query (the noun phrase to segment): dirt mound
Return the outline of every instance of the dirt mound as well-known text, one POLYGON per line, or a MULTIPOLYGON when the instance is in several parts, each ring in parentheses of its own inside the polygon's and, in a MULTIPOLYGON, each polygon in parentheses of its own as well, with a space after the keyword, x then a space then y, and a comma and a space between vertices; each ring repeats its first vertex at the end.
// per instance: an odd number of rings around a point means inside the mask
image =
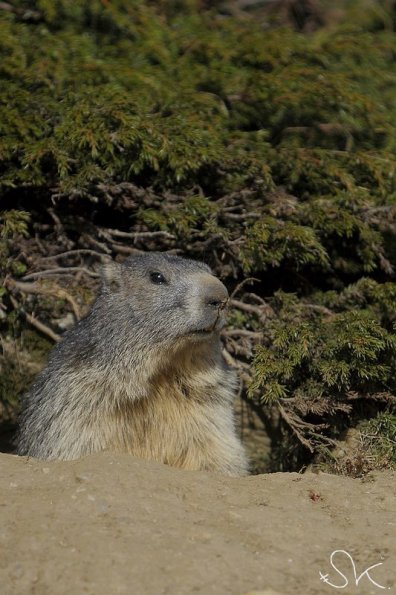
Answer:
POLYGON ((2 595, 29 594, 44 595, 77 594, 108 595, 211 594, 244 595, 250 592, 313 595, 340 591, 321 580, 320 572, 335 586, 345 585, 343 593, 396 593, 396 532, 395 473, 377 474, 367 481, 328 475, 282 473, 234 479, 198 472, 187 472, 124 455, 103 453, 72 462, 46 462, 0 454, 1 505, 0 510, 0 590, 2 595), (356 578, 369 567, 379 563, 356 582, 353 569, 355 563, 356 578), (333 569, 329 558, 335 550, 344 550, 333 555, 333 569))

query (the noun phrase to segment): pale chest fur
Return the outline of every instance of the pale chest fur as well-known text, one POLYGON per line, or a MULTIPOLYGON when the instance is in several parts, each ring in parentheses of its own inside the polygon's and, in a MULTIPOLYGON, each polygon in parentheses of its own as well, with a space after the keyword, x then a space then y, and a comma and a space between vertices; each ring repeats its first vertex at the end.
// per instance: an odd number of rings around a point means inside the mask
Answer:
POLYGON ((132 402, 124 402, 114 409, 101 428, 102 439, 106 449, 127 452, 140 458, 156 460, 170 465, 188 469, 222 470, 237 475, 245 463, 242 448, 235 434, 231 401, 234 387, 218 386, 216 390, 207 383, 200 386, 198 381, 193 388, 181 383, 165 381, 159 382, 157 378, 151 394, 145 398, 132 402))

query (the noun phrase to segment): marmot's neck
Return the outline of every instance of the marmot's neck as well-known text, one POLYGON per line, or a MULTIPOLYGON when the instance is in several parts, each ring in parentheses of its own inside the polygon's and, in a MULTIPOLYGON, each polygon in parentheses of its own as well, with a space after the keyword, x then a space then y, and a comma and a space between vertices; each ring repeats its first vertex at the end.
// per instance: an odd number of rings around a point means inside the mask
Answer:
POLYGON ((105 382, 113 394, 114 401, 117 407, 121 402, 151 398, 154 392, 164 394, 169 391, 180 396, 187 392, 193 398, 200 399, 200 393, 207 393, 209 388, 221 381, 224 371, 219 336, 213 336, 210 340, 197 342, 184 339, 168 346, 158 345, 143 348, 135 352, 133 357, 128 357, 128 353, 113 364, 109 363, 103 371, 106 375, 105 382), (113 387, 118 387, 115 395, 113 387))

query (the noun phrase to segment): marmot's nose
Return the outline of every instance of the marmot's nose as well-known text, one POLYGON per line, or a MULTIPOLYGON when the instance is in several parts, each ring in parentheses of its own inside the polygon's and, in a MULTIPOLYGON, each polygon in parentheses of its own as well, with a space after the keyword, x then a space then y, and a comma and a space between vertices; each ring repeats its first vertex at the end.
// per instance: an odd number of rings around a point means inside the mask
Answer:
POLYGON ((220 280, 213 276, 208 274, 209 275, 202 275, 201 280, 201 294, 205 305, 214 307, 215 308, 224 308, 228 300, 228 292, 226 288, 220 280))

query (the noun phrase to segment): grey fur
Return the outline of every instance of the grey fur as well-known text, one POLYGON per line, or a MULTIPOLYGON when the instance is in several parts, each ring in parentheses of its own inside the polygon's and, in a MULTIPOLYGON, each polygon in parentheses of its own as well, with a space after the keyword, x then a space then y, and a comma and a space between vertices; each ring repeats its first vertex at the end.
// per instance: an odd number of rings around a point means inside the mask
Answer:
POLYGON ((162 253, 148 253, 126 259, 123 264, 112 263, 104 268, 102 288, 88 315, 73 327, 51 353, 47 365, 39 375, 25 398, 20 427, 18 453, 45 459, 74 459, 101 450, 121 451, 184 468, 218 471, 230 475, 241 475, 247 473, 247 462, 243 448, 235 433, 232 406, 236 385, 236 374, 225 364, 221 352, 219 332, 223 323, 222 310, 228 295, 226 289, 205 264, 162 253), (160 271, 167 282, 158 285, 150 275, 160 271))

